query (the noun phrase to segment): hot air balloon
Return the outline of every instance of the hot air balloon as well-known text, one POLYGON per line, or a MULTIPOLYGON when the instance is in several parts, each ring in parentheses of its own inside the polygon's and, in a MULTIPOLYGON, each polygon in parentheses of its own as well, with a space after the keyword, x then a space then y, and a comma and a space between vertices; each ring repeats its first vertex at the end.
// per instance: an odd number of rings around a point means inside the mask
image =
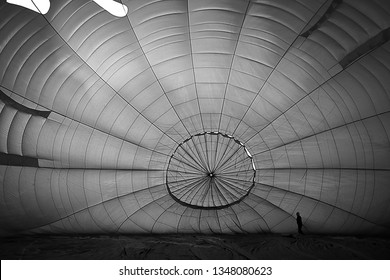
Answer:
POLYGON ((163 0, 129 0, 114 2, 124 8, 117 16, 95 1, 86 0, 68 1, 51 0, 47 13, 2 1, 0 7, 0 229, 2 235, 25 234, 128 234, 195 233, 218 234, 253 233, 292 233, 297 231, 295 212, 301 213, 305 232, 327 234, 388 234, 390 230, 390 2, 386 0, 343 1, 309 0, 280 1, 258 0, 163 0))

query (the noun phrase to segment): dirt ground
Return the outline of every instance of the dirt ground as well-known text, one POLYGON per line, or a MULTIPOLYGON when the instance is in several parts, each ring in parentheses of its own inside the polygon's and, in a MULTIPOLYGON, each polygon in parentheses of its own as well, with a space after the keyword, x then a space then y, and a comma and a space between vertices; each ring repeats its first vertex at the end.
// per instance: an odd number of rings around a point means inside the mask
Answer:
POLYGON ((2 260, 21 259, 61 260, 66 259, 90 259, 97 260, 144 259, 173 260, 204 259, 208 260, 219 259, 254 259, 285 260, 294 259, 303 260, 320 259, 324 260, 347 259, 390 259, 390 238, 370 237, 335 236, 303 235, 175 235, 156 235, 150 236, 130 235, 128 236, 36 236, 10 237, 0 239, 0 256, 2 260))

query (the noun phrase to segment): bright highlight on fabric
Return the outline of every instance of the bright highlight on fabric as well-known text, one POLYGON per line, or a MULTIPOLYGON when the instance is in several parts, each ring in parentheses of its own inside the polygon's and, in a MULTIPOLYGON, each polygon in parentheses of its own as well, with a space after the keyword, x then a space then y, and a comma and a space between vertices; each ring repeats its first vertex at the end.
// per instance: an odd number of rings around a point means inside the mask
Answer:
POLYGON ((50 7, 50 1, 48 0, 7 0, 8 3, 18 5, 34 11, 42 14, 46 14, 49 11, 50 7))
POLYGON ((123 17, 127 15, 128 10, 127 6, 120 3, 116 2, 112 0, 94 0, 95 4, 96 3, 110 13, 115 16, 119 17, 123 17))
MULTIPOLYGON (((49 11, 50 7, 50 1, 48 0, 7 0, 8 3, 18 5, 42 14, 46 14, 49 11)), ((123 17, 127 15, 128 10, 127 6, 112 0, 94 0, 94 2, 113 15, 119 17, 123 17)))

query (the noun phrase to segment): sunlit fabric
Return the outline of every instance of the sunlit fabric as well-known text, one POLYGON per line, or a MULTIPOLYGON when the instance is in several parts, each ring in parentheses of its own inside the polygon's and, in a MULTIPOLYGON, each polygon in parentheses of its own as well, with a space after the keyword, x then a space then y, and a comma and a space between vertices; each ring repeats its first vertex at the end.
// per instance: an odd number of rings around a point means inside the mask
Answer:
POLYGON ((99 5, 107 11, 113 15, 119 17, 123 17, 127 15, 128 10, 127 6, 119 3, 113 0, 92 0, 99 5))
POLYGON ((50 0, 7 0, 7 2, 13 4, 18 5, 31 10, 39 13, 46 14, 50 8, 50 0))
MULTIPOLYGON (((42 14, 46 14, 50 8, 50 0, 7 0, 7 2, 13 4, 18 5, 31 10, 42 14)), ((119 3, 113 0, 92 0, 113 15, 119 17, 123 17, 127 15, 128 10, 127 6, 119 3)))
POLYGON ((301 213, 304 232, 350 234, 390 234, 390 0, 339 1, 315 0, 139 0, 119 1, 129 9, 125 17, 116 17, 92 0, 50 0, 50 10, 44 15, 2 0, 0 7, 0 120, 0 234, 21 233, 81 234, 172 233, 297 233, 296 212, 301 213))

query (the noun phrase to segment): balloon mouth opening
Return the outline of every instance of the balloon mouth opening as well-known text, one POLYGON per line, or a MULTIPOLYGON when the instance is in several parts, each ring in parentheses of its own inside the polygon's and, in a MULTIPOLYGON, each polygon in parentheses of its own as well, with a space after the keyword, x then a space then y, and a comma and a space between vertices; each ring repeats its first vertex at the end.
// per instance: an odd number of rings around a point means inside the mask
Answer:
POLYGON ((203 132, 191 136, 178 145, 170 157, 166 173, 166 186, 169 193, 172 198, 179 203, 187 207, 205 209, 220 209, 225 208, 240 202, 248 195, 255 184, 256 170, 255 164, 252 156, 248 149, 242 142, 227 134, 219 132, 203 132))

